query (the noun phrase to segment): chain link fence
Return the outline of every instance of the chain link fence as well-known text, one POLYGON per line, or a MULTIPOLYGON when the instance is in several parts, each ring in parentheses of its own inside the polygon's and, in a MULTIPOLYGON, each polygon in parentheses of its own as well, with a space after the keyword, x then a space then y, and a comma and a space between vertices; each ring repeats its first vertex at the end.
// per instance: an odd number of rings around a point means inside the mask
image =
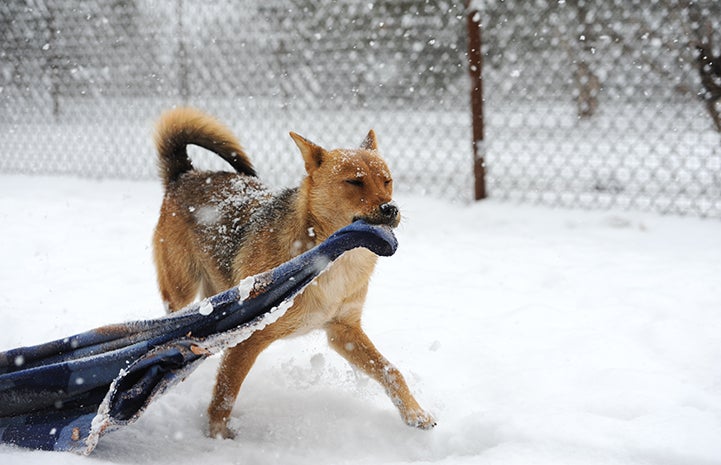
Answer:
POLYGON ((635 0, 592 1, 570 0, 541 2, 488 2, 483 11, 484 73, 488 189, 491 196, 522 201, 583 208, 611 207, 721 218, 721 1, 635 0))
MULTIPOLYGON (((303 162, 287 132, 294 131, 327 148, 359 146, 370 128, 375 128, 381 149, 393 171, 398 189, 457 199, 469 199, 471 180, 466 96, 464 7, 441 1, 425 3, 411 0, 377 1, 253 0, 175 1, 130 0, 71 2, 57 0, 13 1, 0 3, 0 132, 0 172, 29 173, 69 173, 92 177, 153 178, 156 174, 152 133, 154 122, 163 110, 175 105, 193 105, 215 115, 235 131, 264 180, 275 187, 297 184, 303 173, 303 162)), ((227 165, 200 149, 192 154, 199 167, 218 169, 227 165)))
MULTIPOLYGON (((580 208, 617 207, 721 218, 721 31, 721 1, 601 0, 476 1, 468 5, 448 0, 263 0, 167 0, 95 0, 77 3, 57 0, 11 0, 0 5, 0 172, 55 174, 143 179, 156 177, 152 129, 161 111, 175 105, 193 105, 216 115, 236 132, 265 181, 277 187, 298 183, 303 165, 287 132, 293 130, 326 147, 356 146, 371 127, 377 131, 380 147, 393 170, 398 190, 467 201, 472 198, 474 179, 467 47, 467 15, 480 15, 483 49, 483 107, 484 141, 478 146, 485 161, 487 190, 489 197, 580 208)), ((192 153, 197 165, 218 170, 225 165, 200 149, 192 153)))

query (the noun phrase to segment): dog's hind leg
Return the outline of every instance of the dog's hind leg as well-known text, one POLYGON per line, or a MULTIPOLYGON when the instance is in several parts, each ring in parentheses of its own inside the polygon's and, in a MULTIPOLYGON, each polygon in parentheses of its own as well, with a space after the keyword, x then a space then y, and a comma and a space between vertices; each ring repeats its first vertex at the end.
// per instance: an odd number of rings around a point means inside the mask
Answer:
POLYGON ((377 350, 360 326, 360 322, 342 322, 334 321, 326 325, 326 329, 329 345, 352 364, 363 371, 382 385, 397 408, 406 424, 422 429, 430 429, 436 425, 434 418, 422 409, 411 393, 402 374, 377 350))
POLYGON ((222 438, 231 439, 235 437, 234 432, 227 426, 231 413, 241 386, 249 371, 260 353, 274 341, 284 335, 278 331, 278 325, 274 324, 252 334, 249 338, 224 352, 219 368, 211 401, 208 408, 209 426, 209 436, 213 438, 222 438))
POLYGON ((173 312, 183 308, 193 302, 198 293, 200 282, 193 272, 190 265, 186 263, 179 264, 175 264, 175 268, 169 267, 158 266, 158 284, 162 298, 168 312, 173 312))
POLYGON ((154 249, 154 258, 156 266, 158 283, 161 296, 168 312, 176 311, 190 304, 197 296, 200 285, 200 275, 197 264, 193 263, 191 258, 192 254, 188 253, 190 245, 187 240, 169 243, 164 237, 166 228, 161 221, 156 229, 153 241, 154 249))

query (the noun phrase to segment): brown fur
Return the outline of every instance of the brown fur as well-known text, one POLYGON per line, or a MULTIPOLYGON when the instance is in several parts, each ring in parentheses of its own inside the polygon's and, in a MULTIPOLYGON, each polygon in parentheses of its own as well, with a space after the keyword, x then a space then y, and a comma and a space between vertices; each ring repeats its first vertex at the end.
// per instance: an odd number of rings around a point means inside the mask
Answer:
MULTIPOLYGON (((298 188, 270 194, 259 181, 249 159, 231 132, 216 120, 196 110, 184 108, 165 112, 158 124, 156 139, 161 174, 166 190, 153 242, 160 291, 171 312, 190 304, 198 294, 209 296, 233 286, 243 278, 272 268, 307 250, 356 219, 396 227, 401 216, 392 201, 392 179, 386 164, 378 153, 376 137, 372 129, 358 149, 326 150, 294 133, 290 134, 302 154, 307 174, 298 188), (199 145, 220 155, 235 168, 238 173, 204 172, 193 169, 186 151, 186 144, 199 145)), ((275 340, 317 329, 325 329, 331 347, 383 386, 407 424, 425 429, 435 426, 435 420, 417 404, 399 371, 379 353, 361 327, 361 312, 377 256, 364 249, 356 249, 343 255, 303 293, 280 319, 224 353, 209 409, 209 432, 211 436, 233 437, 227 424, 241 384, 259 354, 275 340)))

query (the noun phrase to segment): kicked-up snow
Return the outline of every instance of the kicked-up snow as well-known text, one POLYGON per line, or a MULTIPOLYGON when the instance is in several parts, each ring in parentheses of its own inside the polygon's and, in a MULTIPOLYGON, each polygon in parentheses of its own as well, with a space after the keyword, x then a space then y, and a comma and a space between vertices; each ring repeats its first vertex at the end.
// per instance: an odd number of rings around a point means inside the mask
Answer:
MULTIPOLYGON (((4 464, 236 464, 552 464, 720 464, 721 456, 721 222, 615 211, 585 212, 532 207, 488 201, 472 205, 457 205, 419 197, 397 198, 404 220, 396 232, 400 245, 395 256, 379 260, 364 314, 364 327, 383 354, 403 372, 421 405, 439 420, 434 430, 421 431, 405 426, 382 389, 330 350, 321 332, 275 343, 259 358, 243 386, 230 424, 238 431, 236 440, 216 440, 205 437, 206 411, 219 358, 213 356, 184 381, 152 404, 138 422, 104 436, 91 456, 32 451, 0 445, 0 462, 4 464)), ((156 288, 150 243, 162 195, 159 183, 104 181, 2 175, 0 181, 0 350, 45 342, 109 323, 160 316, 165 312, 156 288)))

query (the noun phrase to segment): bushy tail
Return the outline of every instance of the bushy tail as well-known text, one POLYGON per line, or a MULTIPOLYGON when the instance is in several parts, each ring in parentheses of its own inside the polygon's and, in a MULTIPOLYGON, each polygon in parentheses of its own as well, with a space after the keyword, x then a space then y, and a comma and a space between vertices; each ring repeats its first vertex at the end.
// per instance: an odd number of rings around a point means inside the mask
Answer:
POLYGON ((196 109, 190 108, 177 108, 165 112, 158 121, 155 136, 155 142, 158 153, 160 175, 165 186, 176 180, 184 173, 194 169, 188 156, 186 146, 190 144, 197 145, 215 153, 224 159, 239 173, 256 177, 256 172, 244 150, 230 130, 216 119, 196 109))

